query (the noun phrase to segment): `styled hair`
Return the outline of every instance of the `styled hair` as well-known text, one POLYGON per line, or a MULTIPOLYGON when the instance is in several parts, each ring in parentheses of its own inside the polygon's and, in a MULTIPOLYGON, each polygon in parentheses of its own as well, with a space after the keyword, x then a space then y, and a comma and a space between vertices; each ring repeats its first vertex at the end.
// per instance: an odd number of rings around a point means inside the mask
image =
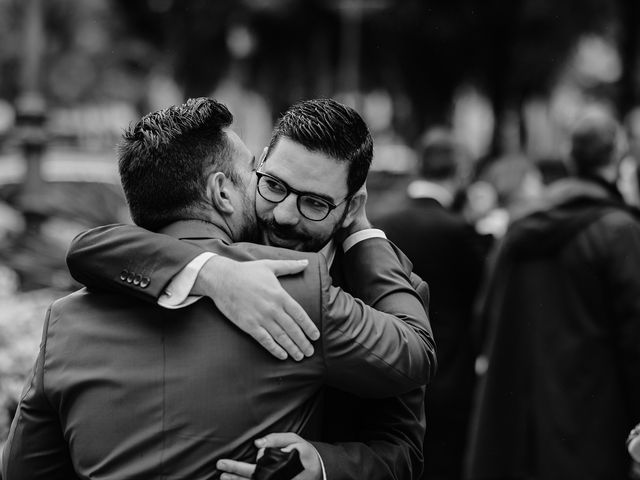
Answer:
POLYGON ((192 98, 183 104, 150 113, 126 130, 117 148, 121 181, 133 221, 139 226, 152 230, 156 230, 172 222, 192 216, 201 207, 209 204, 206 197, 206 178, 213 169, 221 171, 237 182, 235 171, 229 159, 229 147, 227 138, 222 130, 232 124, 233 117, 226 106, 210 98, 192 98))
POLYGON ((332 99, 313 99, 299 102, 288 108, 278 121, 273 131, 269 146, 270 152, 275 146, 281 137, 286 137, 313 152, 320 152, 329 156, 335 160, 348 163, 348 171, 347 184, 349 195, 353 194, 365 183, 372 160, 373 154, 373 143, 369 130, 362 118, 355 110, 332 99))

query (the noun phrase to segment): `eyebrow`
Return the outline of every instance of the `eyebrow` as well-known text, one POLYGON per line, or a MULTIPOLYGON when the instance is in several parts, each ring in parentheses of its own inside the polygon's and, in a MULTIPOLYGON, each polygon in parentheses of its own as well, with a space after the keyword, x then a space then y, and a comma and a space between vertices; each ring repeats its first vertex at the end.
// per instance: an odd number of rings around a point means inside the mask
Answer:
MULTIPOLYGON (((316 197, 327 201, 335 205, 336 201, 328 195, 313 192, 298 190, 300 189, 294 189, 300 192, 301 194, 316 197)), ((286 182, 276 175, 269 172, 263 171, 263 172, 275 178, 279 181, 286 185, 289 189, 293 188, 286 182)))

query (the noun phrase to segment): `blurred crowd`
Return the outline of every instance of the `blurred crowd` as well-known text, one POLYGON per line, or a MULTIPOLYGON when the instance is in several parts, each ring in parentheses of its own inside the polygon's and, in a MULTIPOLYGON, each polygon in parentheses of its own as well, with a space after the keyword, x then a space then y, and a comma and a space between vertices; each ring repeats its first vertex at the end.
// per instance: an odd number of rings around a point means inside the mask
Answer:
POLYGON ((638 205, 640 152, 634 115, 623 125, 606 111, 596 110, 586 113, 573 128, 567 158, 530 159, 520 155, 481 159, 472 173, 464 171, 464 149, 446 128, 430 129, 418 143, 419 172, 406 189, 406 199, 374 221, 413 260, 415 271, 429 282, 432 294, 430 316, 438 346, 439 372, 427 391, 427 430, 425 446, 425 479, 494 478, 627 478, 630 466, 624 443, 629 430, 640 417, 640 348, 640 276, 640 230, 638 205))
MULTIPOLYGON (((424 479, 519 478, 522 472, 537 472, 545 478, 583 478, 585 473, 602 468, 603 478, 624 478, 631 464, 625 448, 626 435, 640 418, 640 321, 640 217, 637 209, 640 197, 640 139, 637 113, 620 123, 604 108, 586 112, 572 129, 568 154, 563 158, 532 159, 520 154, 474 159, 448 126, 429 127, 411 151, 414 170, 405 175, 374 171, 369 179, 370 214, 373 225, 382 229, 412 260, 415 272, 429 283, 431 298, 429 315, 438 346, 438 374, 427 390, 427 428, 424 479)), ((84 227, 124 220, 120 192, 93 188, 93 195, 75 192, 76 213, 53 216, 45 207, 24 216, 7 204, 2 204, 2 240, 5 246, 0 272, 0 293, 3 301, 0 370, 4 419, 0 433, 5 436, 18 391, 35 352, 45 306, 55 297, 78 286, 62 271, 65 243, 84 227), (107 213, 88 215, 78 205, 98 206, 107 213), (42 246, 58 243, 53 252, 40 252, 42 246)))

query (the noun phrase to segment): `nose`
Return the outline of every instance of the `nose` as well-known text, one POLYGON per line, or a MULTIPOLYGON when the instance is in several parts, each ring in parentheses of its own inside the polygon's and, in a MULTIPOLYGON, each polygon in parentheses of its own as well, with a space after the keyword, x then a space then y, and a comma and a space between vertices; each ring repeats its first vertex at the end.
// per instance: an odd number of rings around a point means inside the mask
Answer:
POLYGON ((290 194, 281 202, 276 205, 273 211, 274 220, 280 225, 293 226, 297 224, 300 220, 300 214, 297 207, 297 196, 293 194, 290 194))

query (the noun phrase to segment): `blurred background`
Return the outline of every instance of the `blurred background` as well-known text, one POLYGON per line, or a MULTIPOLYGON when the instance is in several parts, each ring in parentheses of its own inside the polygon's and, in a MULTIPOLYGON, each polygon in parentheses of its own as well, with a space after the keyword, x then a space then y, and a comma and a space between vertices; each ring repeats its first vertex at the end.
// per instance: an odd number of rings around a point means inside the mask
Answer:
POLYGON ((130 221, 117 176, 114 148, 124 127, 144 114, 194 96, 212 96, 227 104, 236 118, 235 129, 257 156, 267 142, 273 122, 286 107, 305 97, 334 97, 356 108, 369 124, 375 141, 375 157, 369 183, 371 216, 388 213, 403 195, 417 164, 416 144, 428 131, 446 128, 460 145, 462 170, 466 181, 464 202, 470 219, 487 235, 498 236, 504 227, 500 201, 527 191, 526 172, 533 167, 544 182, 561 170, 567 149, 568 132, 575 118, 587 109, 606 109, 626 124, 632 142, 640 136, 639 92, 640 2, 634 0, 254 0, 0 0, 0 409, 0 443, 6 434, 6 423, 36 351, 45 310, 51 300, 77 287, 66 271, 64 256, 70 239, 84 229, 101 224, 130 221))

